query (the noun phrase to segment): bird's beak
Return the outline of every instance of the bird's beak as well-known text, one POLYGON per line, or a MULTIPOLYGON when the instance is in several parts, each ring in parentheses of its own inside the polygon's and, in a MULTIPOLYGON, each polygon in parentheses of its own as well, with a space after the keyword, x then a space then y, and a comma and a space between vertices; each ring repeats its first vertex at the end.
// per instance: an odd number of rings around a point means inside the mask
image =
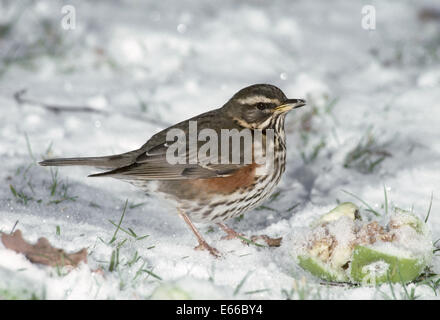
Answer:
POLYGON ((296 108, 298 108, 304 106, 306 103, 306 101, 302 99, 286 99, 283 104, 275 108, 274 111, 278 113, 284 113, 296 108))

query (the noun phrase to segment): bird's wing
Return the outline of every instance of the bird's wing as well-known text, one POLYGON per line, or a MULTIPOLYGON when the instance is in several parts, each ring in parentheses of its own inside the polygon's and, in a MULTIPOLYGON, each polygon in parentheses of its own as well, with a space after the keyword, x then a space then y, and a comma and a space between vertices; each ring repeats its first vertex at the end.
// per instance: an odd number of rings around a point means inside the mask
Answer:
MULTIPOLYGON (((102 173, 91 175, 92 177, 103 176, 110 176, 122 179, 145 180, 172 180, 193 179, 219 177, 224 177, 243 167, 245 164, 233 164, 192 163, 188 160, 193 159, 197 160, 198 149, 207 142, 198 141, 196 150, 191 150, 188 147, 188 140, 186 144, 186 161, 182 164, 171 164, 167 159, 167 153, 171 144, 173 143, 167 142, 167 132, 171 129, 179 129, 183 131, 188 139, 188 123, 196 117, 179 123, 156 134, 140 149, 141 153, 136 157, 132 163, 126 166, 102 173)), ((198 133, 201 129, 210 128, 213 122, 216 123, 216 127, 227 128, 231 126, 230 121, 219 116, 216 110, 201 115, 197 117, 197 129, 198 133)))

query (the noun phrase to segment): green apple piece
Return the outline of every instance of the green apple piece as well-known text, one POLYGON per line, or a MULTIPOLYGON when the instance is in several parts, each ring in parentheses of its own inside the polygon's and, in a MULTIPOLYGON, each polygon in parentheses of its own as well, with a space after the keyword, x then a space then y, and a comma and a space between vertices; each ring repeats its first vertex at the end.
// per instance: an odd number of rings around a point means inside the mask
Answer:
POLYGON ((329 212, 325 214, 318 220, 314 224, 314 225, 318 225, 323 223, 330 222, 338 220, 342 217, 349 217, 351 220, 360 219, 358 207, 354 204, 350 202, 344 202, 339 205, 333 209, 329 212))
POLYGON ((317 258, 312 256, 302 255, 298 257, 298 261, 300 266, 305 270, 309 272, 313 275, 318 277, 324 280, 331 281, 347 281, 347 276, 343 273, 333 269, 329 266, 321 261, 317 258))
POLYGON ((423 221, 416 216, 410 212, 399 208, 395 208, 395 213, 391 219, 390 224, 391 226, 398 227, 406 225, 412 227, 416 232, 420 234, 426 235, 428 234, 427 230, 426 225, 423 221))
POLYGON ((150 298, 150 299, 155 300, 190 300, 191 296, 185 291, 179 287, 175 285, 169 284, 163 284, 155 289, 153 293, 150 298))
POLYGON ((356 246, 354 250, 350 270, 351 268, 350 274, 353 281, 368 285, 374 285, 389 281, 395 283, 407 283, 418 277, 426 265, 423 258, 411 258, 399 257, 380 252, 371 248, 363 246, 356 246))

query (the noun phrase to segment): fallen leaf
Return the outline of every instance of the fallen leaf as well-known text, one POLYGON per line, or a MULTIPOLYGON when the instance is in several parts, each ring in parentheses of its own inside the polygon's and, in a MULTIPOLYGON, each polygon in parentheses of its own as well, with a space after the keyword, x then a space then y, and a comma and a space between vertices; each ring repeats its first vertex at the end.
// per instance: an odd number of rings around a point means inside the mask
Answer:
POLYGON ((20 230, 16 230, 15 232, 9 235, 10 234, 1 233, 1 239, 3 244, 6 248, 25 255, 27 259, 34 263, 52 266, 67 266, 76 267, 81 262, 87 263, 87 249, 84 248, 77 252, 69 254, 64 251, 64 250, 53 247, 46 238, 39 238, 36 244, 32 245, 25 241, 20 230))

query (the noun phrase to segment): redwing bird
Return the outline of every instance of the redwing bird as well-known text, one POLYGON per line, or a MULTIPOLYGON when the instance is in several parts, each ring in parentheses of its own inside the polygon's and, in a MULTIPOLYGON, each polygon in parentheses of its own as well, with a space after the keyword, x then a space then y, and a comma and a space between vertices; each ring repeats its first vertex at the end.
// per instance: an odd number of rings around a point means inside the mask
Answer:
MULTIPOLYGON (((285 169, 286 159, 286 141, 284 127, 285 117, 288 111, 306 104, 303 99, 288 99, 279 88, 268 84, 257 84, 242 89, 220 108, 204 113, 163 130, 154 135, 139 149, 122 154, 98 157, 48 159, 39 163, 43 166, 69 166, 74 165, 91 166, 109 171, 90 175, 90 177, 111 177, 129 182, 149 193, 154 193, 174 202, 180 215, 193 231, 200 244, 195 249, 205 249, 216 256, 220 253, 205 241, 192 222, 214 222, 226 232, 228 239, 242 236, 223 223, 223 222, 256 207, 269 196, 279 181, 285 169), (188 134, 190 121, 196 121, 198 134, 202 129, 211 129, 220 135, 223 129, 245 129, 260 130, 264 136, 269 128, 274 132, 273 150, 273 165, 263 174, 255 174, 260 165, 254 162, 248 163, 243 162, 243 148, 239 151, 241 155, 239 163, 207 163, 193 162, 171 164, 166 155, 171 142, 167 141, 167 133, 172 129, 179 129, 188 134)), ((259 236, 270 245, 279 245, 281 239, 271 239, 266 236, 259 236)), ((198 140, 196 147, 196 153, 203 143, 198 140)), ((186 147, 187 159, 192 156, 186 147)), ((267 154, 266 146, 263 142, 264 154, 267 154)))

